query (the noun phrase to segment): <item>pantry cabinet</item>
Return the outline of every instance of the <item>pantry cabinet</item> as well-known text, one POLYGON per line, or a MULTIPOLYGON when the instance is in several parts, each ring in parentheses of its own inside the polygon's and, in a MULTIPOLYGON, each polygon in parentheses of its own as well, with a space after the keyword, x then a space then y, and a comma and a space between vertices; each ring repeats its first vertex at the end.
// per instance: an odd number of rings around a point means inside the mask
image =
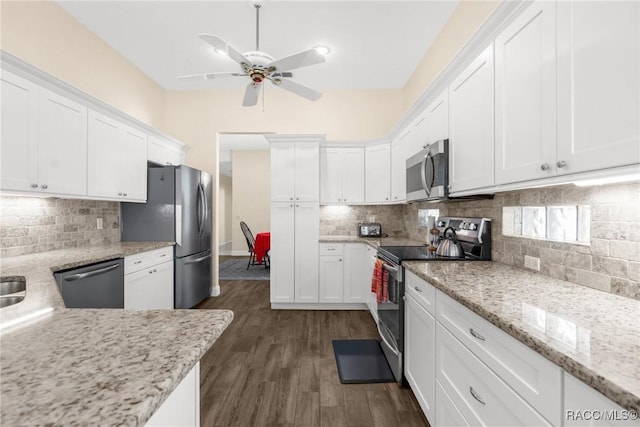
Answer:
POLYGON ((2 110, 2 140, 1 144, 2 158, 2 170, 0 174, 2 190, 66 196, 86 196, 87 111, 86 107, 59 94, 38 86, 18 76, 3 70, 1 94, 2 110))
POLYGON ((365 151, 364 147, 346 147, 342 148, 334 147, 326 147, 320 149, 320 200, 322 204, 343 203, 351 204, 356 203, 361 203, 365 201, 365 151))
POLYGON ((319 298, 318 288, 319 274, 318 258, 319 222, 319 207, 318 202, 278 202, 271 205, 271 231, 272 235, 270 265, 270 277, 271 303, 317 303, 319 298))
POLYGON ((107 116, 91 110, 89 114, 88 141, 88 194, 93 197, 127 201, 146 202, 147 176, 146 172, 147 158, 147 135, 120 122, 107 116))
POLYGON ((271 200, 275 202, 285 201, 300 201, 304 202, 319 201, 319 144, 315 142, 275 142, 270 137, 271 147, 271 200))
POLYGON ((455 78, 449 86, 449 113, 450 153, 449 168, 450 192, 453 196, 457 192, 492 186, 494 182, 494 73, 493 46, 490 46, 455 78))
POLYGON ((640 3, 636 1, 611 1, 603 2, 559 1, 557 5, 558 93, 558 138, 557 161, 558 174, 568 174, 640 163, 640 156, 640 38, 637 33, 640 26, 640 3))
POLYGON ((556 3, 547 1, 535 1, 502 32, 495 41, 495 184, 509 183, 550 177, 556 175, 556 3))
POLYGON ((390 156, 391 154, 389 142, 365 147, 365 199, 367 203, 386 203, 390 201, 391 183, 391 169, 390 156))

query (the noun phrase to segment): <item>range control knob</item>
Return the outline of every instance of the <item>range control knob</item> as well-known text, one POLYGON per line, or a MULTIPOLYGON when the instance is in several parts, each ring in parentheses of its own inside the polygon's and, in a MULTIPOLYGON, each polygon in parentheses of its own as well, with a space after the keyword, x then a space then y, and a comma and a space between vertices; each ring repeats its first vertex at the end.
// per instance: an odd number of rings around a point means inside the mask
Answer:
POLYGON ((473 223, 470 223, 469 226, 469 230, 473 231, 477 230, 478 227, 477 224, 473 223))

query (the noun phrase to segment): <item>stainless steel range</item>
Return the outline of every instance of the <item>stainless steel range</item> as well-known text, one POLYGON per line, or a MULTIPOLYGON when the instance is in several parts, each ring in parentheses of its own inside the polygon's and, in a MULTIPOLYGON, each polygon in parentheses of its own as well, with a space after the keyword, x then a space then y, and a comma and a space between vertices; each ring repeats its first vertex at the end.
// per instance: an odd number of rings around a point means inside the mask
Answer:
POLYGON ((414 246, 379 246, 376 256, 384 262, 384 268, 388 277, 388 297, 386 301, 377 303, 378 330, 381 338, 381 345, 396 380, 401 384, 403 377, 404 315, 404 268, 401 264, 405 261, 446 261, 451 262, 484 261, 491 260, 491 219, 484 218, 439 217, 436 223, 441 239, 448 227, 453 229, 463 250, 463 255, 459 257, 438 256, 435 252, 429 250, 426 245, 414 246))

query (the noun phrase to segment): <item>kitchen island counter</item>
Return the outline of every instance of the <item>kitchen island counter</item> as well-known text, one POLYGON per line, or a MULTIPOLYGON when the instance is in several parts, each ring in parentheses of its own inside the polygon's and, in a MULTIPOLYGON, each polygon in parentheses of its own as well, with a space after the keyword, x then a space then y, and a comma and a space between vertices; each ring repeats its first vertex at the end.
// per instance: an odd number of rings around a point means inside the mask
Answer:
POLYGON ((640 301, 618 296, 495 262, 429 262, 411 261, 403 263, 404 267, 485 319, 506 332, 626 409, 640 411, 640 368, 638 356, 640 352, 640 301))

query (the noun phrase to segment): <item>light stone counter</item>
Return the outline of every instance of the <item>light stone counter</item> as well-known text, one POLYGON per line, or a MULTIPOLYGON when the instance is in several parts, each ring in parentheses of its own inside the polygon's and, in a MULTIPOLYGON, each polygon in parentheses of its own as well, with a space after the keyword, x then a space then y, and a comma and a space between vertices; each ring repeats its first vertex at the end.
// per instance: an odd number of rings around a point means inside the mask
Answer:
POLYGON ((494 262, 412 262, 402 263, 406 268, 490 322, 522 342, 586 383, 626 409, 640 410, 640 301, 610 294, 494 262))
POLYGON ((226 310, 160 310, 138 311, 119 309, 65 309, 52 272, 134 254, 172 245, 164 242, 142 243, 124 242, 110 245, 55 251, 1 259, 0 272, 3 276, 25 276, 27 283, 27 296, 23 302, 0 309, 0 326, 35 312, 50 311, 31 321, 4 331, 0 337, 0 425, 143 425, 211 346, 233 319, 233 312, 226 310))

